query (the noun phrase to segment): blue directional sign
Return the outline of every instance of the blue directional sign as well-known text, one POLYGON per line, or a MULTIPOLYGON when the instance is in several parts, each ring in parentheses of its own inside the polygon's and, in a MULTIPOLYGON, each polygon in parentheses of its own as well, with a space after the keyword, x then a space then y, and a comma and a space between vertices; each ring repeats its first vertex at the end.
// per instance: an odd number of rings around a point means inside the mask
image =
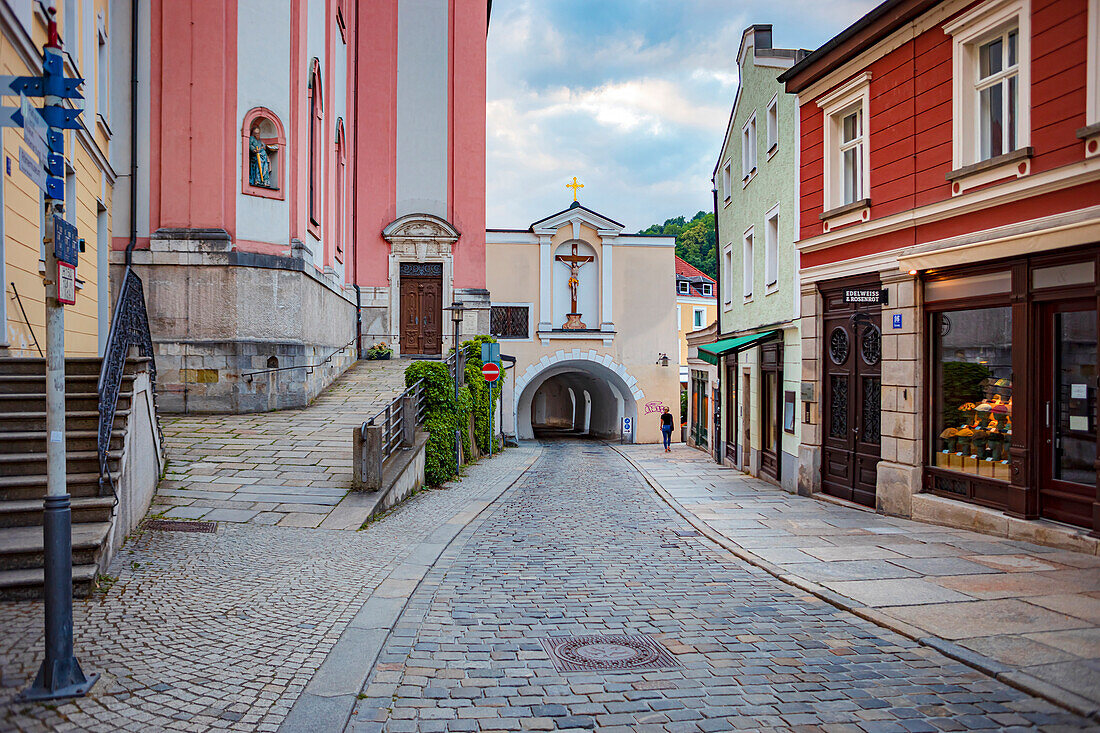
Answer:
POLYGON ((19 169, 29 178, 43 191, 48 193, 48 184, 46 174, 40 162, 36 159, 34 155, 22 147, 19 147, 19 169))
POLYGON ((76 266, 78 261, 78 240, 76 227, 65 220, 61 216, 54 214, 54 254, 57 260, 76 266))

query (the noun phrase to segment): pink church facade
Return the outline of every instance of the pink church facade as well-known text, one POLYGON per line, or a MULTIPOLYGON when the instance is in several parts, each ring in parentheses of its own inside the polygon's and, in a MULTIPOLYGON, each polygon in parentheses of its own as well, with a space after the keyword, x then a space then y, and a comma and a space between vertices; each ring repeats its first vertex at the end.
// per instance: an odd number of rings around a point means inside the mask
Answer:
POLYGON ((141 6, 137 36, 137 81, 116 103, 127 107, 131 88, 136 90, 136 157, 122 152, 114 166, 137 188, 133 227, 124 210, 117 214, 112 262, 120 273, 127 244, 134 239, 133 265, 144 281, 162 385, 161 409, 180 412, 252 411, 305 404, 371 345, 384 341, 399 353, 444 354, 450 347, 450 322, 442 308, 456 299, 470 308, 462 330, 467 334, 488 329, 488 293, 485 288, 485 56, 489 4, 483 0, 156 0, 141 6))

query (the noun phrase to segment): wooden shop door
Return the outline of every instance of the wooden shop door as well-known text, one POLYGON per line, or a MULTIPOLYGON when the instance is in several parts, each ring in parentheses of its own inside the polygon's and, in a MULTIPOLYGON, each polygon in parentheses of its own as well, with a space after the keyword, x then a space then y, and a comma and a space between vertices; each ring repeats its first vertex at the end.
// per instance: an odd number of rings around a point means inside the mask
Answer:
POLYGON ((401 354, 424 355, 442 355, 442 278, 429 276, 423 277, 402 276, 400 284, 401 330, 401 354))
MULTIPOLYGON (((874 508, 876 499, 877 465, 881 457, 880 407, 881 391, 881 306, 854 305, 843 303, 843 288, 822 290, 824 304, 823 407, 822 484, 825 493, 874 508)), ((878 282, 860 285, 864 287, 879 287, 878 282)))

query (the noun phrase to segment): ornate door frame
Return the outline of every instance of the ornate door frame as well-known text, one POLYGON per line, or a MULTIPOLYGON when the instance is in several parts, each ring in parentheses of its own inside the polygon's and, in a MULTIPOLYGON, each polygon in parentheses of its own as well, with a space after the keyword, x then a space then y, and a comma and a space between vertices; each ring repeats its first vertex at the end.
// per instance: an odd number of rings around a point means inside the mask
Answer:
MULTIPOLYGON (((390 244, 389 267, 389 321, 388 328, 396 355, 400 356, 400 333, 401 323, 400 286, 402 263, 437 264, 442 266, 442 307, 448 307, 454 298, 453 267, 453 246, 461 234, 444 219, 432 215, 417 213, 401 217, 384 228, 382 235, 390 244)), ((450 349, 452 337, 448 329, 443 328, 442 338, 444 354, 450 349)), ((440 323, 446 323, 450 320, 440 313, 440 323)))

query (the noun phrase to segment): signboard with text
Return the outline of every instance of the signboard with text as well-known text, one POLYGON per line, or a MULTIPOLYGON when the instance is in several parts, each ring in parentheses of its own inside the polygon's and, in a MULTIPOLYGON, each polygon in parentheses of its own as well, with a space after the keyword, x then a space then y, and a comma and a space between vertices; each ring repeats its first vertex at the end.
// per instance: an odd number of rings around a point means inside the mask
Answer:
POLYGON ((879 288, 846 288, 842 290, 843 296, 843 302, 850 304, 888 304, 888 290, 879 288))
POLYGON ((76 290, 76 267, 64 262, 58 261, 57 285, 58 289, 57 299, 59 303, 70 305, 75 304, 76 290))
POLYGON ((54 214, 54 254, 57 259, 74 267, 78 264, 78 240, 76 227, 68 222, 59 215, 54 214))

